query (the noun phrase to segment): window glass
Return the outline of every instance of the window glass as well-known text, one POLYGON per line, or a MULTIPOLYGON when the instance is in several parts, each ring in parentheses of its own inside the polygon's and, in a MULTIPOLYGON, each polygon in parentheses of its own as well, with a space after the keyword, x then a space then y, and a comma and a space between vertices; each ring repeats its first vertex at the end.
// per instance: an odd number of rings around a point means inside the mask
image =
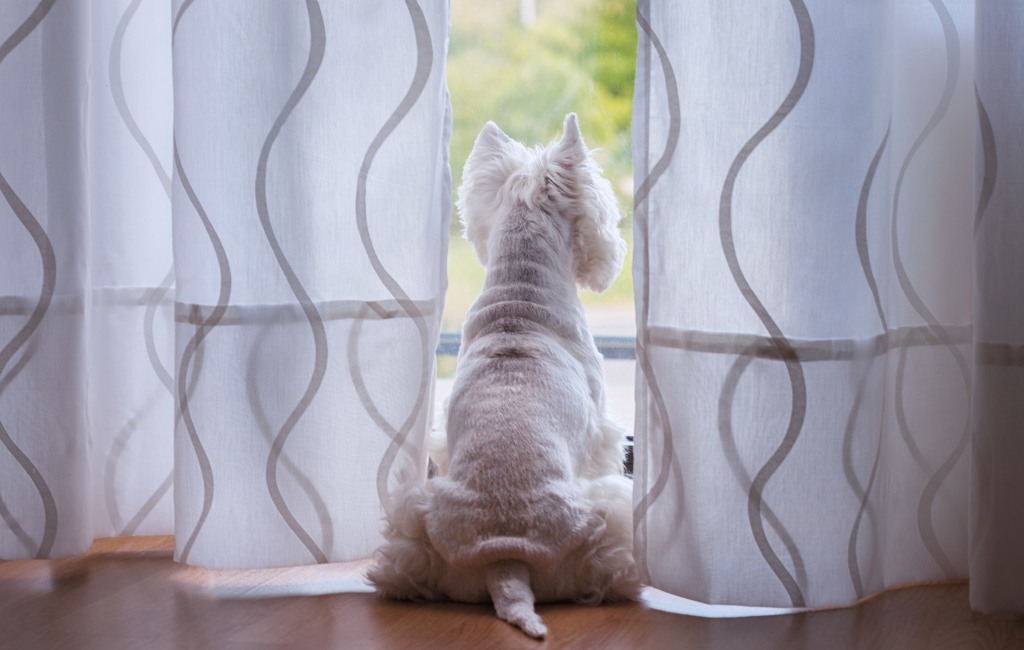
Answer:
MULTIPOLYGON (((452 29, 446 72, 453 110, 451 157, 454 201, 465 161, 482 126, 491 119, 509 136, 529 146, 558 138, 565 114, 576 111, 585 141, 614 186, 624 218, 620 226, 629 248, 623 271, 609 290, 601 294, 580 290, 594 336, 635 337, 632 273, 632 199, 633 185, 630 128, 636 52, 635 0, 451 0, 452 29)), ((441 332, 459 332, 468 309, 482 286, 485 273, 468 241, 464 239, 457 213, 453 211, 448 262, 448 288, 441 332)), ((632 431, 634 360, 606 360, 606 375, 613 412, 632 431)), ((456 364, 455 356, 438 356, 438 404, 450 390, 456 364)))

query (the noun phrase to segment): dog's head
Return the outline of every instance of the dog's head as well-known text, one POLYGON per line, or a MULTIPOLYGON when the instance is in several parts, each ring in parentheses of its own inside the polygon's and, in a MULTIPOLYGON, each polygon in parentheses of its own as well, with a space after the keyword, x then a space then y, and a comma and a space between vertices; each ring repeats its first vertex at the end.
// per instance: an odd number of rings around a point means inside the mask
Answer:
POLYGON ((563 138, 545 147, 529 149, 508 137, 491 121, 484 126, 465 165, 457 205, 466 229, 466 238, 471 241, 482 264, 488 265, 488 242, 503 213, 518 201, 530 207, 539 207, 568 221, 570 226, 574 275, 578 286, 600 292, 608 288, 621 269, 627 247, 618 230, 620 215, 612 188, 584 144, 575 115, 571 113, 565 118, 563 138))

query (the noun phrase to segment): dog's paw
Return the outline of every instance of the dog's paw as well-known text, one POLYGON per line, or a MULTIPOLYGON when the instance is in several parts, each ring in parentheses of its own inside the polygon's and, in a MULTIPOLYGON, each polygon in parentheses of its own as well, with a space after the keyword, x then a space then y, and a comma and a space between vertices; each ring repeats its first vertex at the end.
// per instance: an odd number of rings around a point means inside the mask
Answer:
MULTIPOLYGON (((444 429, 438 429, 431 431, 428 435, 427 442, 428 458, 435 464, 437 476, 447 476, 449 465, 449 460, 447 448, 447 436, 444 429)), ((445 399, 445 411, 447 414, 447 406, 448 398, 445 399)))

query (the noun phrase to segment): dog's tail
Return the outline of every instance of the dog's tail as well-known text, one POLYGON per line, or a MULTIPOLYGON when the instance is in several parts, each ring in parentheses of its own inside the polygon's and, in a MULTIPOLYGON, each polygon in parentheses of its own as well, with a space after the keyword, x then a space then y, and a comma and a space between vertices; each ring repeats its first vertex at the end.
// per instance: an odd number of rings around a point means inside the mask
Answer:
POLYGON ((489 565, 486 571, 487 586, 498 617, 520 628, 528 635, 537 638, 544 638, 548 630, 534 610, 534 595, 530 587, 529 572, 526 564, 518 560, 502 560, 489 565))

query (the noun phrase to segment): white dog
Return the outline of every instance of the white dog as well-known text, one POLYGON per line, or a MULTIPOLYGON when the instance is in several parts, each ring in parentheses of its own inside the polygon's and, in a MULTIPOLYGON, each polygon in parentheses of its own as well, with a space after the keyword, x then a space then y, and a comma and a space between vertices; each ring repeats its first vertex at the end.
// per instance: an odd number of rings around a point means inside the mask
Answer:
POLYGON ((602 360, 589 332, 575 286, 604 291, 621 269, 626 247, 616 227, 620 217, 612 190, 585 146, 574 114, 569 114, 561 141, 531 150, 510 139, 492 122, 483 127, 465 167, 458 205, 467 233, 487 271, 485 282, 465 321, 455 386, 446 410, 446 433, 431 439, 429 451, 440 472, 434 479, 403 483, 387 520, 386 540, 368 577, 384 596, 406 599, 450 599, 468 602, 493 601, 498 616, 537 638, 547 633, 533 602, 571 600, 591 604, 639 597, 640 583, 632 555, 631 482, 622 475, 624 431, 607 414, 602 360))

